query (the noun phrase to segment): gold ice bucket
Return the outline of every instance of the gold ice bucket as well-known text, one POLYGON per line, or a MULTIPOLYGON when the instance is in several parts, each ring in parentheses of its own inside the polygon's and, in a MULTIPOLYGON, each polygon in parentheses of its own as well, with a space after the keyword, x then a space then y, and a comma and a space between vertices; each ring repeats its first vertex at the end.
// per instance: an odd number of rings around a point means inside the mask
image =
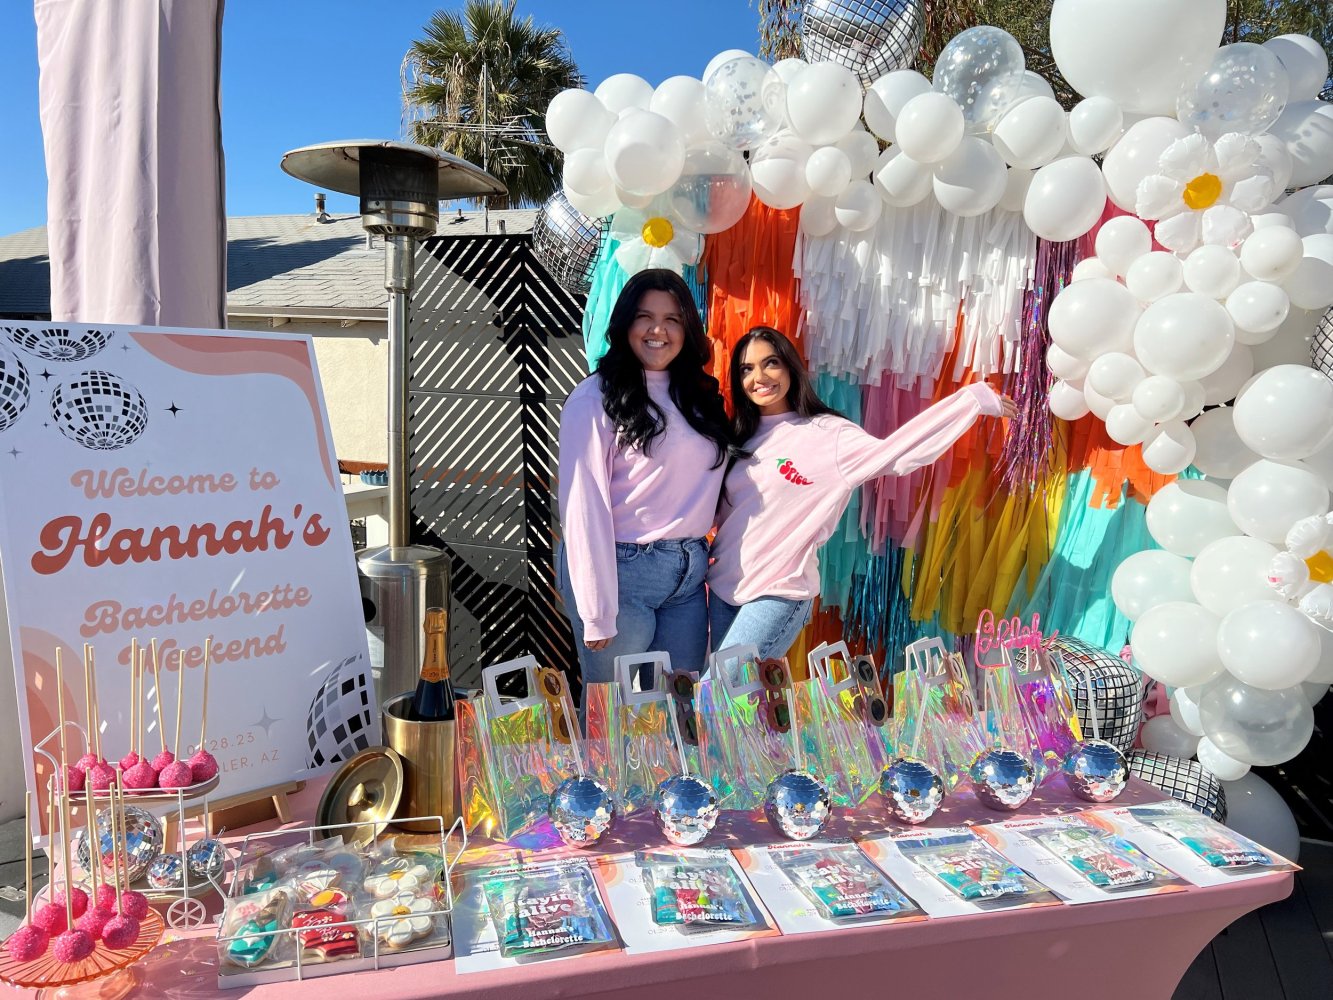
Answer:
MULTIPOLYGON (((403 790, 396 815, 404 817, 443 817, 446 832, 458 815, 455 776, 455 721, 416 722, 408 719, 412 695, 406 693, 390 699, 383 705, 383 729, 385 742, 402 757, 404 773, 403 790)), ((397 827, 411 832, 428 833, 437 829, 433 822, 396 822, 397 827)))

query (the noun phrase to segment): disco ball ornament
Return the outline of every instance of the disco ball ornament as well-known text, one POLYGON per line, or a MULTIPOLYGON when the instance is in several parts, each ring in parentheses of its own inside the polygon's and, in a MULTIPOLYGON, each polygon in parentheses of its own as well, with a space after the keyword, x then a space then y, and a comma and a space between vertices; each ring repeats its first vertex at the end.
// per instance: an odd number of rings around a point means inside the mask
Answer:
POLYGON ((11 341, 25 350, 45 360, 64 362, 84 361, 100 352, 107 346, 110 332, 88 327, 81 328, 53 327, 32 329, 27 327, 11 327, 5 328, 11 341))
MULTIPOLYGON (((162 829, 157 819, 145 810, 135 806, 125 806, 123 813, 124 839, 120 864, 123 877, 127 853, 130 884, 144 877, 153 861, 161 854, 164 838, 162 829)), ((117 860, 116 843, 112 835, 111 814, 109 809, 103 809, 97 814, 96 829, 102 872, 106 878, 115 878, 117 860)), ((88 840, 83 830, 78 830, 74 838, 73 848, 78 865, 86 873, 92 871, 88 840)))
POLYGON ((868 86, 888 72, 912 67, 924 37, 926 22, 923 0, 808 0, 802 14, 802 55, 809 62, 832 62, 846 67, 858 75, 863 85, 868 86))
POLYGON ((922 761, 909 758, 900 758, 883 769, 880 779, 880 791, 891 813, 898 819, 911 824, 923 823, 937 811, 943 800, 945 789, 942 777, 922 761))
POLYGON ((677 846, 693 846, 703 841, 715 826, 720 813, 716 792, 710 785, 694 775, 680 774, 667 779, 658 786, 654 798, 654 812, 658 826, 669 842, 677 846))
POLYGON ((571 204, 563 191, 558 190, 541 207, 534 222, 531 236, 533 254, 562 288, 576 295, 586 295, 589 291, 600 246, 603 227, 600 221, 586 216, 571 204))
POLYGON ((156 891, 180 889, 184 884, 182 863, 179 854, 169 853, 161 855, 152 862, 148 868, 147 875, 148 885, 156 891))
POLYGON ((980 754, 969 770, 977 799, 990 808, 1011 812, 1020 808, 1031 798, 1036 786, 1034 765, 1027 758, 1012 750, 1001 748, 993 748, 980 754))
POLYGON ((16 354, 0 345, 0 432, 6 430, 15 423, 26 409, 30 400, 31 388, 30 379, 26 368, 16 354))
MULTIPOLYGON (((1310 347, 1312 366, 1327 377, 1333 378, 1333 306, 1321 318, 1315 328, 1310 347)), ((2 430, 4 424, 0 424, 2 430)))
POLYGON ((329 672, 311 702, 307 717, 308 762, 311 768, 345 761, 371 746, 370 735, 373 729, 372 709, 374 705, 372 676, 363 661, 365 655, 358 653, 346 658, 329 672))
POLYGON ((1076 796, 1090 802, 1105 803, 1117 798, 1125 788, 1129 774, 1129 766, 1126 756, 1114 745, 1101 739, 1090 739, 1075 746, 1066 756, 1062 764, 1062 772, 1067 783, 1076 796))
POLYGON ((797 769, 789 769, 775 777, 768 787, 765 798, 764 811, 769 824, 789 839, 801 841, 811 839, 821 833, 831 816, 831 797, 828 785, 810 772, 797 769))
POLYGON ((70 440, 90 450, 109 451, 123 448, 137 440, 146 428, 148 420, 147 405, 142 394, 132 385, 118 376, 104 371, 88 370, 58 382, 51 391, 50 402, 51 415, 59 430, 70 440))
POLYGON ((190 874, 196 878, 217 880, 224 871, 227 854, 225 846, 216 839, 207 838, 197 841, 188 848, 186 856, 190 874))
POLYGON ((565 780, 552 792, 548 806, 548 815, 554 828, 565 844, 579 848, 593 846, 615 825, 616 808, 610 792, 603 784, 590 777, 576 776, 565 780))
POLYGON ((1225 823, 1227 816, 1227 806, 1224 788, 1218 779, 1195 761, 1136 749, 1126 755, 1130 774, 1151 784, 1169 796, 1184 803, 1193 809, 1219 822, 1225 823))
MULTIPOLYGON (((1094 733, 1127 754, 1132 750, 1143 720, 1146 687, 1141 673, 1116 655, 1071 636, 1059 635, 1051 646, 1065 669, 1066 687, 1074 703, 1082 734, 1089 737, 1094 733), (1097 719, 1094 727, 1092 717, 1094 701, 1097 719)), ((1025 662, 1028 650, 1015 650, 1020 669, 1025 662)))

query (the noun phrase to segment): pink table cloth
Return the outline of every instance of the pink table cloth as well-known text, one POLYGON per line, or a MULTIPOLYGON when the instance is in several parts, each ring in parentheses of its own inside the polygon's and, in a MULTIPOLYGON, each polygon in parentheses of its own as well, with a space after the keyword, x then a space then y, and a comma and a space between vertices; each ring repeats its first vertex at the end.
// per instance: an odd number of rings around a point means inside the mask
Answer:
MULTIPOLYGON (((189 998, 201 997, 388 1000, 465 996, 474 1000, 542 1000, 546 998, 627 996, 637 1000, 728 1000, 884 996, 952 999, 983 995, 990 1000, 1038 1000, 1069 997, 1081 1000, 1168 1000, 1191 961, 1216 934, 1246 912, 1286 897, 1293 887, 1292 874, 1280 873, 1212 888, 1077 906, 1055 906, 755 940, 641 956, 607 954, 535 963, 511 970, 458 975, 450 961, 225 991, 218 990, 213 928, 177 936, 115 979, 61 993, 62 998, 143 996, 189 998)), ((766 822, 756 814, 725 813, 709 845, 774 842, 766 822)), ((887 819, 875 796, 864 810, 834 817, 830 836, 863 836, 901 825, 887 819)), ((966 790, 950 797, 928 827, 994 822, 1003 815, 981 807, 966 790)), ((637 816, 618 825, 613 841, 598 846, 605 854, 662 842, 650 818, 637 816)), ((1057 782, 1043 787, 1019 815, 1049 814, 1087 809, 1057 782)), ((1161 799, 1153 788, 1135 780, 1116 805, 1161 799)), ((294 801, 297 815, 310 816, 321 788, 309 787, 294 801)), ((522 839, 531 854, 540 855, 551 841, 540 829, 522 839)))

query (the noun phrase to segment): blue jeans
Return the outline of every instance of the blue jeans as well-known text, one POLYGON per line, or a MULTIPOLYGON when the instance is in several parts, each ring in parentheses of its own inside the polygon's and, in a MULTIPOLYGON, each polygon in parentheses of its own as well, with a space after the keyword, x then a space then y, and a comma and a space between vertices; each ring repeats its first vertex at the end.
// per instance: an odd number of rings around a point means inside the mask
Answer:
POLYGON ((758 648, 760 658, 784 657, 794 641, 811 616, 812 599, 796 600, 770 596, 761 597, 740 606, 731 605, 712 593, 709 602, 711 645, 713 653, 737 645, 752 645, 758 648))
POLYGON ((556 582, 564 601, 564 611, 571 624, 584 684, 613 681, 615 657, 663 650, 670 655, 673 669, 704 670, 707 638, 707 616, 704 580, 709 559, 705 539, 673 539, 641 544, 616 543, 616 565, 619 602, 615 635, 603 650, 593 651, 584 646, 584 628, 570 584, 566 555, 562 543, 556 553, 556 582))

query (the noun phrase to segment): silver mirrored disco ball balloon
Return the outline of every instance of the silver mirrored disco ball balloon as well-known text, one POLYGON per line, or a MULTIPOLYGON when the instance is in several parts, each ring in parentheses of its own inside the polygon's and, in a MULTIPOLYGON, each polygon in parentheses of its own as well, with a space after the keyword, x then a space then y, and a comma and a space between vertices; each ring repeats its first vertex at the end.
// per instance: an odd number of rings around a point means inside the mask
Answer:
POLYGON ((199 879, 218 879, 224 871, 227 854, 226 847, 218 840, 209 838, 197 841, 187 849, 187 861, 190 874, 199 879))
POLYGON ((23 349, 45 360, 66 362, 83 361, 102 351, 108 343, 110 331, 92 328, 75 329, 66 327, 14 327, 4 328, 11 341, 23 349))
POLYGON ((561 286, 572 293, 586 295, 589 291, 602 236, 602 223, 584 215, 569 202, 563 191, 557 191, 543 204, 534 222, 532 233, 533 253, 561 286))
POLYGON ((969 770, 977 799, 992 809, 1011 811, 1021 808, 1031 797, 1036 787, 1034 766, 1026 757, 1012 750, 1001 748, 993 748, 980 754, 969 770))
POLYGON ((1108 802, 1119 796, 1124 789, 1129 775, 1129 766, 1125 755, 1114 745, 1106 741, 1089 739, 1075 746, 1066 756, 1062 764, 1062 772, 1068 785, 1075 795, 1084 800, 1101 803, 1108 802))
POLYGON ((922 761, 909 758, 900 758, 884 768, 880 780, 880 791, 892 815, 905 822, 912 824, 921 823, 928 819, 937 811, 943 800, 945 789, 942 777, 922 761))
POLYGON ((616 816, 615 803, 608 789, 594 778, 574 776, 565 780, 552 792, 548 806, 548 815, 553 826, 565 845, 582 848, 595 844, 613 827, 616 816))
POLYGON ((169 890, 181 888, 184 882, 181 858, 178 854, 169 853, 158 856, 149 866, 147 873, 147 880, 150 887, 156 890, 169 890))
MULTIPOLYGON (((144 877, 150 865, 161 853, 164 838, 162 828, 156 819, 144 809, 134 806, 126 806, 124 810, 124 846, 120 860, 123 878, 126 861, 124 854, 128 854, 129 881, 133 883, 144 877)), ((112 832, 110 809, 103 809, 97 814, 96 829, 103 875, 114 879, 117 860, 112 832)), ((91 861, 86 835, 82 829, 76 832, 73 844, 74 856, 80 868, 86 873, 90 871, 91 861)))
POLYGON ((714 827, 720 814, 717 796, 711 785, 694 775, 682 774, 667 779, 658 786, 654 798, 654 813, 659 827, 669 842, 677 846, 693 846, 704 840, 714 827))
POLYGON ((765 796, 764 811, 770 825, 789 839, 801 841, 810 839, 820 834, 831 817, 831 797, 828 784, 806 770, 790 769, 780 774, 770 782, 765 796))
POLYGON ((87 370, 55 383, 50 393, 50 411, 54 422, 64 436, 87 449, 107 451, 120 449, 134 442, 146 428, 148 420, 147 404, 139 390, 119 376, 105 371, 87 370))
POLYGON ((0 345, 0 433, 14 424, 26 409, 30 400, 31 388, 30 378, 25 366, 16 354, 0 345))
POLYGON ((1323 314, 1316 326, 1311 342, 1311 363, 1314 368, 1329 378, 1333 378, 1333 306, 1323 314))
POLYGON ((1131 774, 1149 783, 1171 797, 1181 801, 1195 810, 1219 822, 1226 822, 1227 810, 1225 791, 1219 780, 1195 761, 1136 749, 1126 755, 1131 774))
POLYGON ((808 0, 802 15, 802 54, 808 62, 834 62, 855 72, 866 86, 892 71, 913 66, 925 33, 926 21, 923 0, 808 0))
MULTIPOLYGON (((1074 702, 1082 734, 1088 740, 1093 737, 1092 706, 1095 699, 1097 713, 1097 736, 1127 753, 1132 750, 1144 716, 1145 686, 1141 672, 1114 654, 1074 637, 1062 635, 1055 639, 1054 648, 1065 667, 1066 686, 1074 702)), ((1026 655, 1026 650, 1018 650, 1020 662, 1026 655)))

